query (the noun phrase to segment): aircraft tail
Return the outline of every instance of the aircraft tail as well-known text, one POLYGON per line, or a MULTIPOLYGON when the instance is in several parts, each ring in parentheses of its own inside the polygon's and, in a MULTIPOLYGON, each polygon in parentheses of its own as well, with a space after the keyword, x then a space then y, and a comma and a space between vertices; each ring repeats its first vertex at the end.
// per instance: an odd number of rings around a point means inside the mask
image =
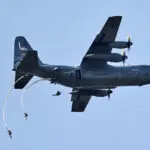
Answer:
POLYGON ((39 60, 39 59, 37 55, 37 51, 33 50, 25 38, 21 36, 17 36, 15 40, 14 51, 14 66, 13 70, 16 71, 15 76, 15 81, 17 81, 21 76, 25 76, 23 78, 16 83, 14 88, 16 89, 20 89, 24 88, 24 87, 30 80, 33 76, 32 72, 37 69, 38 69, 39 65, 43 63, 39 60))

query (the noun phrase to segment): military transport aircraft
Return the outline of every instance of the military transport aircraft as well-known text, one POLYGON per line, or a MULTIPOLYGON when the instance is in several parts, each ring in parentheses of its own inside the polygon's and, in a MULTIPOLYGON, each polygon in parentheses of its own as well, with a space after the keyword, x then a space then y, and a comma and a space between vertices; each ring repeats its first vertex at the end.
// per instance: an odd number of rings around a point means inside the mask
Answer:
MULTIPOLYGON (((150 83, 150 66, 143 65, 137 66, 113 66, 107 63, 110 62, 124 62, 128 58, 124 52, 123 55, 116 53, 112 53, 112 49, 115 48, 121 49, 125 48, 129 48, 132 44, 129 38, 128 41, 115 41, 116 36, 121 22, 122 16, 113 16, 109 17, 101 31, 96 37, 83 58, 81 62, 80 66, 74 67, 70 66, 54 65, 49 65, 42 63, 40 59, 38 58, 37 51, 33 50, 25 38, 21 36, 16 37, 15 41, 14 52, 14 66, 13 70, 15 71, 15 82, 22 76, 23 76, 15 85, 14 89, 22 89, 30 80, 34 76, 48 79, 52 83, 60 84, 72 88, 71 96, 72 106, 72 112, 83 112, 88 104, 91 97, 92 96, 102 97, 106 96, 110 97, 110 95, 113 91, 111 90, 120 86, 141 86, 150 83)), ((61 91, 56 93, 57 96, 61 94, 61 91)))

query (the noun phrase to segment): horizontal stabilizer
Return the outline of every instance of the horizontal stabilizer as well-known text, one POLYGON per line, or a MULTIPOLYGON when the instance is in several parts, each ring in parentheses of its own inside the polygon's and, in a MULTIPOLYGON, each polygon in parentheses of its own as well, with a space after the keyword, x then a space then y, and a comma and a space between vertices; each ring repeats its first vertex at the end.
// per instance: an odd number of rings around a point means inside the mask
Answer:
MULTIPOLYGON (((27 75, 29 76, 25 76, 15 84, 14 88, 16 89, 20 89, 24 88, 26 84, 30 81, 33 76, 34 75, 27 75)), ((16 82, 20 77, 22 77, 24 74, 16 72, 15 79, 16 82)))

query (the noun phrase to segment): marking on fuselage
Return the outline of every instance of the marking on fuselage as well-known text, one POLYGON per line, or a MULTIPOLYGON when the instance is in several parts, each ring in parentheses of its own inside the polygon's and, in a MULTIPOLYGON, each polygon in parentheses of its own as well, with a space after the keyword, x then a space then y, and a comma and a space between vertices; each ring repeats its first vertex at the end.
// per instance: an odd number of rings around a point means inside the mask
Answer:
POLYGON ((19 50, 23 51, 27 51, 28 49, 25 47, 21 47, 20 41, 19 43, 18 41, 19 50))
POLYGON ((139 71, 139 69, 137 69, 133 68, 132 71, 134 72, 135 71, 139 71))

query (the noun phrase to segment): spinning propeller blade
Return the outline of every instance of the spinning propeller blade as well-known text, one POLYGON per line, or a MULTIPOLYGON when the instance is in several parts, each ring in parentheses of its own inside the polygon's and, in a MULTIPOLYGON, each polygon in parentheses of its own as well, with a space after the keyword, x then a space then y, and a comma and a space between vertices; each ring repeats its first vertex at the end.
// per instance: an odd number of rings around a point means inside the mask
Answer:
POLYGON ((132 38, 128 37, 127 44, 128 51, 130 51, 130 47, 134 44, 131 42, 131 39, 132 38))
POLYGON ((123 65, 123 67, 126 62, 127 57, 128 58, 124 49, 123 49, 122 53, 122 57, 123 65))

